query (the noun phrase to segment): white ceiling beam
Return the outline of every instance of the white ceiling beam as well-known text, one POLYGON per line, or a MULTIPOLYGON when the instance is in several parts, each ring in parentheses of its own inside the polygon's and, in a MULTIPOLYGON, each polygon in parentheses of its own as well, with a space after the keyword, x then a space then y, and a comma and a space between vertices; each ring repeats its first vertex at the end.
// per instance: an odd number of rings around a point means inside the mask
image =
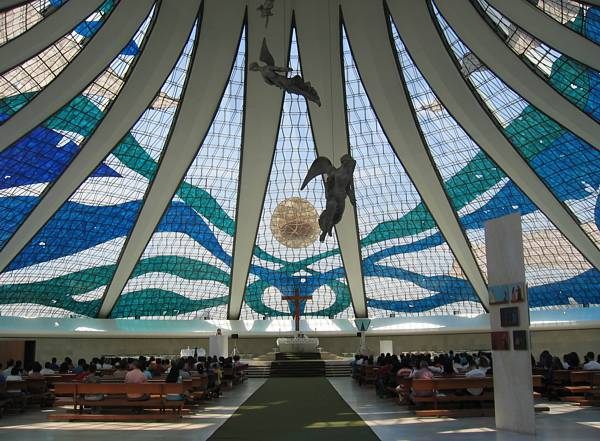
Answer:
MULTIPOLYGON (((324 4, 322 0, 302 0, 295 3, 295 10, 298 44, 304 77, 311 82, 320 95, 322 106, 308 105, 313 134, 318 155, 327 157, 338 167, 342 155, 350 153, 346 126, 345 89, 342 73, 339 1, 330 1, 324 4), (314 14, 317 9, 326 7, 320 14, 314 14)), ((357 216, 355 209, 347 198, 345 211, 341 221, 336 225, 336 234, 356 317, 367 317, 367 312, 357 216)))
POLYGON ((0 253, 0 272, 4 270, 34 236, 87 178, 110 152, 113 148, 128 132, 146 109, 157 93, 177 60, 191 30, 200 0, 181 2, 174 0, 163 0, 155 22, 143 51, 136 63, 126 83, 94 133, 82 147, 80 152, 53 185, 49 186, 37 205, 10 239, 0 253))
MULTIPOLYGON (((246 105, 244 119, 241 169, 238 186, 238 199, 233 257, 232 274, 228 312, 228 319, 239 319, 259 224, 274 155, 281 115, 283 96, 283 91, 274 86, 267 85, 259 72, 249 71, 246 78, 246 105)), ((291 9, 289 1, 276 1, 274 15, 269 18, 268 28, 256 9, 263 2, 259 0, 248 0, 247 64, 259 60, 262 41, 265 36, 268 46, 277 66, 287 66, 291 28, 291 9)))
POLYGON ((550 17, 538 8, 523 0, 485 0, 515 24, 556 50, 600 72, 600 46, 576 32, 571 30, 550 17))
POLYGON ((98 316, 104 318, 109 316, 132 272, 143 253, 152 235, 174 196, 187 171, 194 160, 210 128, 229 78, 235 58, 245 13, 244 1, 238 0, 230 0, 226 2, 218 0, 204 0, 202 20, 198 28, 197 44, 188 79, 177 116, 156 176, 152 182, 135 224, 120 257, 114 276, 107 290, 98 316))
POLYGON ((569 101, 535 73, 500 39, 496 33, 483 19, 468 0, 437 0, 435 3, 446 20, 463 41, 477 56, 485 64, 523 98, 560 124, 596 148, 600 150, 600 124, 569 101))
POLYGON ((76 26, 87 18, 94 11, 101 5, 104 0, 70 0, 69 2, 25 32, 17 37, 0 46, 0 72, 4 72, 25 61, 44 50, 53 43, 72 31, 76 26))
POLYGON ((359 0, 349 0, 343 2, 343 11, 349 40, 361 78, 370 100, 390 143, 435 221, 475 292, 486 309, 488 305, 487 286, 474 256, 469 242, 459 222, 456 214, 446 194, 442 182, 422 137, 404 89, 396 60, 395 49, 391 43, 385 14, 381 4, 368 8, 364 8, 364 3, 359 0))
POLYGON ((154 0, 120 1, 104 24, 92 39, 72 62, 26 106, 0 126, 0 153, 59 110, 84 89, 111 63, 114 58, 131 39, 150 11, 154 0))
POLYGON ((398 30, 414 61, 438 97, 452 115, 470 136, 533 202, 581 253, 595 268, 600 268, 600 251, 586 234, 572 215, 552 193, 500 131, 489 114, 482 106, 461 75, 438 32, 426 3, 420 0, 387 0, 398 30))

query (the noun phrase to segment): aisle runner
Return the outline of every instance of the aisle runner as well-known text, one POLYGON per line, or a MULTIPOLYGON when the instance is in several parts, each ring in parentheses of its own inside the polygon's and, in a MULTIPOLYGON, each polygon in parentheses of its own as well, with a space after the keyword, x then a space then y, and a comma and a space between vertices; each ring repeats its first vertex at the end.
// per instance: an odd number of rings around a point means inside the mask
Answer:
POLYGON ((357 439, 364 441, 379 440, 376 436, 358 415, 350 408, 326 379, 322 377, 312 378, 271 378, 248 399, 213 435, 210 440, 254 439, 262 441, 274 440, 281 441, 295 440, 310 441, 326 440, 331 441, 357 439))

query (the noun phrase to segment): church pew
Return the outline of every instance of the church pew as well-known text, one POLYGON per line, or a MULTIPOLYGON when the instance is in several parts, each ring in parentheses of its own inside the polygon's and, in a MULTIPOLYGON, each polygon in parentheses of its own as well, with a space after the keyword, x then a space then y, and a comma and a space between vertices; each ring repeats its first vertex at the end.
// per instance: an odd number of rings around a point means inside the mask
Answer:
POLYGON ((181 418, 184 404, 184 400, 166 400, 166 394, 183 394, 187 386, 181 383, 148 383, 136 384, 114 383, 73 383, 68 386, 64 385, 57 385, 59 393, 73 393, 76 412, 57 414, 49 414, 48 419, 54 421, 100 420, 121 421, 127 421, 143 419, 177 419, 181 418), (130 409, 158 410, 158 413, 139 415, 113 413, 109 414, 89 415, 82 413, 86 408, 105 409, 113 409, 117 408, 130 409), (147 394, 150 398, 146 400, 132 400, 127 398, 125 394, 147 394), (102 394, 106 397, 101 400, 87 400, 85 396, 102 394), (173 410, 173 413, 165 413, 167 409, 173 410))
POLYGON ((412 380, 411 387, 410 399, 416 406, 426 407, 415 410, 416 416, 475 416, 490 415, 494 409, 488 404, 493 403, 493 377, 439 377, 430 380, 420 379, 412 380), (456 409, 451 407, 473 402, 479 403, 480 407, 472 409, 456 409), (468 388, 477 389, 482 387, 483 391, 481 395, 472 395, 465 390, 468 388), (427 393, 431 395, 420 396, 427 393), (488 403, 487 409, 484 403, 488 403))

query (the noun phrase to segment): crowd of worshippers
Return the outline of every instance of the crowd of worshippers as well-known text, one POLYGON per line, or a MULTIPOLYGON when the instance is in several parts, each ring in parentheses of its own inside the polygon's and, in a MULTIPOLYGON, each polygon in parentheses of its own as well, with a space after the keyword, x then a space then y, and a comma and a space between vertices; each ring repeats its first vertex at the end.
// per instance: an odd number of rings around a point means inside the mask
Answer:
MULTIPOLYGON (((135 383, 144 383, 151 379, 164 378, 166 383, 179 383, 193 376, 205 376, 207 380, 207 390, 211 392, 210 397, 217 397, 221 395, 220 386, 222 381, 224 369, 232 368, 241 365, 240 356, 228 357, 186 357, 173 360, 163 358, 140 356, 136 359, 115 357, 110 359, 103 357, 93 357, 89 363, 84 358, 78 359, 76 366, 70 357, 65 357, 63 361, 59 364, 56 357, 42 365, 37 361, 25 366, 22 361, 9 359, 6 364, 6 369, 0 362, 0 383, 23 380, 23 377, 34 378, 42 378, 59 374, 75 374, 73 381, 88 383, 99 383, 103 380, 114 380, 114 382, 135 383)), ((149 399, 145 395, 136 396, 128 396, 129 399, 149 399)), ((170 397, 166 399, 182 399, 186 397, 170 397)), ((92 396, 85 399, 94 399, 92 396)))
MULTIPOLYGON (((410 391, 403 390, 407 387, 402 383, 401 379, 431 379, 435 376, 444 376, 463 375, 467 377, 485 377, 493 374, 492 358, 491 353, 481 351, 469 354, 465 352, 458 353, 450 352, 434 355, 427 353, 381 354, 376 358, 372 356, 355 355, 355 359, 351 361, 352 375, 360 384, 364 379, 361 370, 366 366, 377 367, 375 380, 376 392, 379 397, 404 396, 410 391)), ((600 370, 600 353, 596 361, 593 351, 588 352, 581 363, 579 356, 574 352, 564 355, 562 361, 557 357, 553 356, 547 351, 543 351, 537 363, 532 354, 532 368, 546 369, 551 375, 552 370, 600 370)), ((479 395, 483 392, 480 388, 465 390, 471 395, 479 395)))

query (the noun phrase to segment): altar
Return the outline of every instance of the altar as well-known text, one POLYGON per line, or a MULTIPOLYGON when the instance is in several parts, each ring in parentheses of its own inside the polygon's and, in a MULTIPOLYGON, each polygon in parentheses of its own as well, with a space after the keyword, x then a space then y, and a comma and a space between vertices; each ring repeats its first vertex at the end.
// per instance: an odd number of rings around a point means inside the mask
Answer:
POLYGON ((279 338, 276 340, 277 346, 279 351, 284 352, 300 353, 311 352, 318 352, 319 338, 312 338, 301 336, 291 338, 279 338))

